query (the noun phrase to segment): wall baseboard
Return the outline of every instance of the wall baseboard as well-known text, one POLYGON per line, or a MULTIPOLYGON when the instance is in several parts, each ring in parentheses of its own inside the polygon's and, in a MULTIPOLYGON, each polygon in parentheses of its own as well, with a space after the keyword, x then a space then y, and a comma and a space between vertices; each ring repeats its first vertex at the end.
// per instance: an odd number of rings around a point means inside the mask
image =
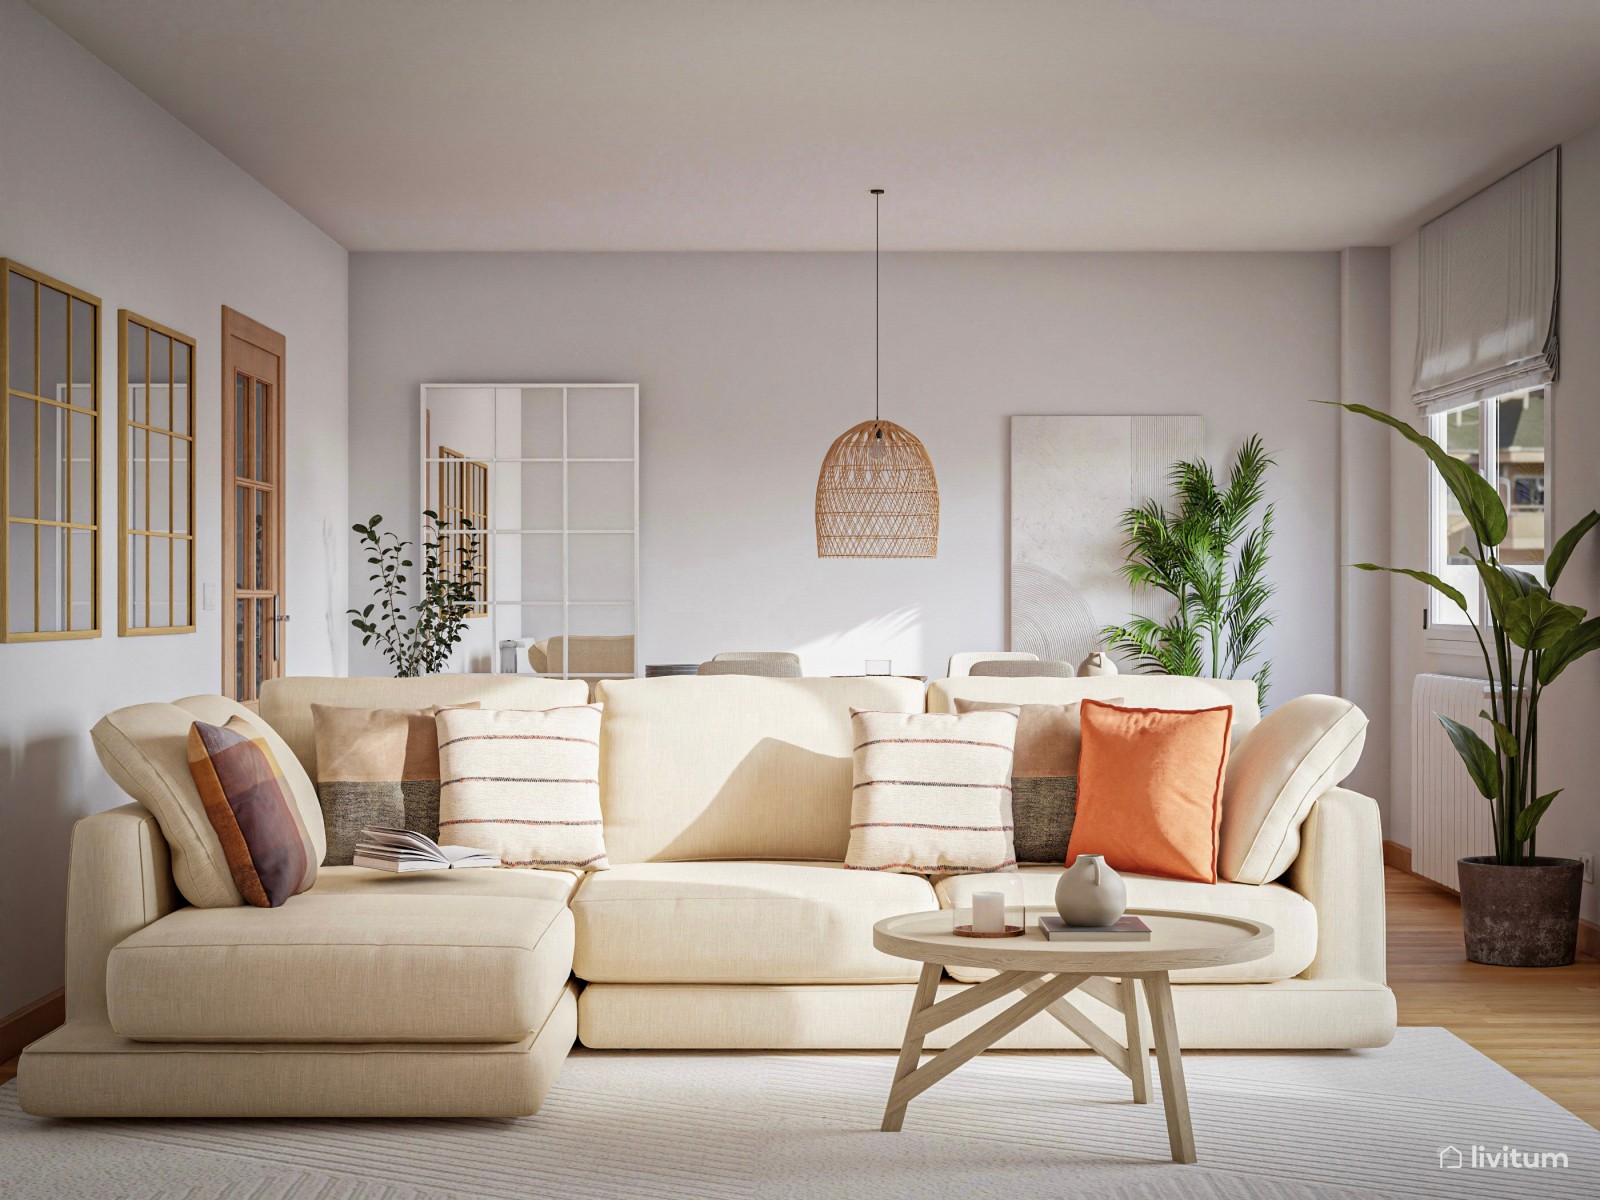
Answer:
POLYGON ((1385 866, 1411 874, 1412 855, 1410 847, 1385 839, 1382 843, 1383 862, 1385 866))
MULTIPOLYGON (((1385 839, 1382 844, 1384 865, 1405 873, 1450 896, 1459 897, 1459 891, 1417 874, 1411 869, 1412 853, 1410 848, 1385 839)), ((1600 958, 1600 926, 1580 917, 1576 950, 1581 957, 1600 958)))
POLYGON ((33 1002, 0 1019, 0 1063, 7 1062, 19 1055, 26 1046, 65 1022, 64 989, 57 990, 33 1002))

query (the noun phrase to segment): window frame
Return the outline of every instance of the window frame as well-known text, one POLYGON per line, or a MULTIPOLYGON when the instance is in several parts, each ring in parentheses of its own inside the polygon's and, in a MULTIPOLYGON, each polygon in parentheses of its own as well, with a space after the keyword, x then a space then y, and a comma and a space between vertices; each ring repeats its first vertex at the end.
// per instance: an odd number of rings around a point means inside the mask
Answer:
MULTIPOLYGON (((1531 387, 1519 388, 1465 404, 1441 406, 1427 413, 1427 435, 1443 445, 1440 422, 1450 413, 1477 406, 1480 414, 1479 474, 1499 492, 1499 407, 1504 401, 1542 391, 1544 407, 1544 497, 1543 508, 1544 544, 1546 557, 1552 544, 1554 429, 1554 383, 1546 383, 1531 387)), ((1438 623, 1434 618, 1435 602, 1453 607, 1450 601, 1430 590, 1424 648, 1438 654, 1481 658, 1479 640, 1469 624, 1438 623)), ((1427 534, 1428 571, 1442 577, 1442 563, 1434 559, 1434 551, 1440 540, 1435 534, 1447 511, 1448 491, 1437 468, 1430 462, 1426 466, 1428 483, 1427 534)), ((1487 597, 1480 581, 1468 596, 1476 598, 1473 619, 1481 630, 1487 628, 1489 617, 1487 597)))
MULTIPOLYGON (((180 635, 197 632, 196 602, 197 544, 195 515, 197 456, 196 416, 197 340, 126 308, 118 311, 118 631, 120 636, 180 635), (189 349, 187 434, 177 434, 172 427, 173 384, 169 362, 168 429, 154 432, 188 442, 187 471, 187 533, 179 534, 173 528, 173 508, 169 499, 166 530, 134 529, 130 524, 129 485, 131 481, 132 428, 145 429, 148 437, 154 426, 134 422, 129 373, 129 325, 167 337, 172 345, 185 344, 189 349), (187 625, 134 625, 130 620, 130 537, 135 534, 145 535, 147 548, 152 538, 160 537, 167 542, 184 541, 188 543, 187 625)), ((168 564, 168 615, 177 596, 168 564)), ((149 360, 146 350, 145 410, 147 419, 151 411, 148 384, 149 360)), ((170 486, 175 499, 177 485, 174 478, 170 486)), ((147 601, 144 611, 147 619, 152 611, 147 601)), ((145 582, 149 588, 148 553, 145 582)), ((150 510, 147 501, 145 513, 148 525, 150 510)))

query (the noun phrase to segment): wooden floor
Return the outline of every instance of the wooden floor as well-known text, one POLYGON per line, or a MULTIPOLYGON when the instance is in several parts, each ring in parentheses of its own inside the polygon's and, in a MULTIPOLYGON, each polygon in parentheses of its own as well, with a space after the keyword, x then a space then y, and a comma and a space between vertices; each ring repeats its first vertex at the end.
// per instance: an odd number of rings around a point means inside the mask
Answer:
MULTIPOLYGON (((1600 1126, 1600 963, 1588 958, 1569 968, 1514 970, 1467 963, 1463 952, 1459 904, 1455 897, 1413 876, 1391 869, 1386 872, 1388 904, 1388 970, 1402 1025, 1443 1026, 1592 1125, 1600 1126)), ((16 1059, 0 1064, 0 1084, 14 1077, 16 1059)))
POLYGON ((1585 958, 1569 968, 1511 969, 1471 964, 1464 957, 1459 900, 1425 880, 1391 869, 1385 871, 1388 906, 1388 982, 1396 995, 1400 1025, 1444 1027, 1589 1123, 1600 1128, 1600 962, 1585 958))

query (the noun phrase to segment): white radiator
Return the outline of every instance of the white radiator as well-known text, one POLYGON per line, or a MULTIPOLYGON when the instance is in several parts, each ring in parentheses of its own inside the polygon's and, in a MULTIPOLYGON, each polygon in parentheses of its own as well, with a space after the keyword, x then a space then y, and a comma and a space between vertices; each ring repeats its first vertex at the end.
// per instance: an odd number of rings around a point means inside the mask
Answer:
POLYGON ((1476 730, 1492 743, 1492 733, 1478 712, 1489 709, 1489 685, 1482 679, 1423 673, 1414 678, 1412 705, 1412 870, 1452 889, 1459 889, 1457 860, 1465 856, 1494 853, 1489 801, 1480 796, 1436 714, 1446 715, 1476 730))

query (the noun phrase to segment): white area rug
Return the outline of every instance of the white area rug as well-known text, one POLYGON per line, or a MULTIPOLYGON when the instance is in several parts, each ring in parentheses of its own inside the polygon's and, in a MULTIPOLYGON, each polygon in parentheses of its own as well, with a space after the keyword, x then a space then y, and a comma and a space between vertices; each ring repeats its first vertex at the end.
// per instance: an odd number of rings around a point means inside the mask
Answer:
POLYGON ((1600 1133, 1441 1029, 1402 1029, 1392 1046, 1371 1052, 1194 1054, 1185 1061, 1201 1163, 1184 1167, 1169 1162, 1161 1104, 1132 1105, 1124 1078, 1098 1059, 1084 1054, 993 1054, 968 1063, 911 1104, 903 1134, 876 1132, 895 1063, 891 1054, 573 1053, 540 1114, 520 1121, 144 1121, 50 1122, 20 1113, 14 1084, 0 1088, 0 1193, 8 1199, 185 1197, 194 1200, 432 1200, 448 1196, 698 1200, 976 1197, 1013 1200, 1089 1194, 1099 1200, 1170 1197, 1204 1200, 1323 1200, 1406 1196, 1589 1199, 1600 1196, 1600 1133), (1438 1154, 1444 1146, 1566 1154, 1567 1167, 1440 1169, 1438 1154))

